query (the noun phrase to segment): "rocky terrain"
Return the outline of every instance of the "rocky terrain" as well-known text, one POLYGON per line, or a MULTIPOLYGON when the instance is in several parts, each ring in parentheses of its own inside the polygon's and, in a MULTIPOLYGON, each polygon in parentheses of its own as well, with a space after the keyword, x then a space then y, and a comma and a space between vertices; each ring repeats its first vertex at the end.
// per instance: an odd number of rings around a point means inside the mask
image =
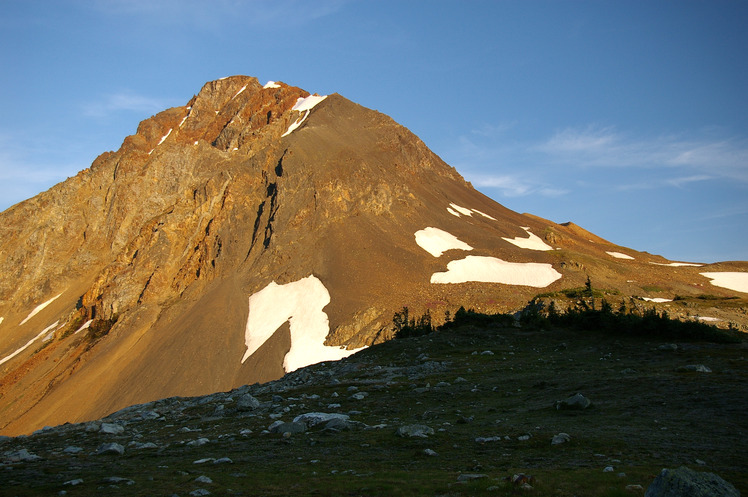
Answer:
POLYGON ((748 262, 684 263, 614 245, 571 223, 563 224, 512 211, 479 193, 412 133, 389 117, 334 94, 323 97, 283 83, 261 84, 256 78, 237 76, 209 82, 182 106, 167 109, 143 121, 117 151, 102 153, 88 169, 0 214, 0 435, 28 434, 46 425, 95 420, 127 406, 169 397, 204 395, 277 379, 301 366, 340 358, 393 337, 392 315, 407 305, 416 316, 429 311, 436 325, 462 306, 485 312, 516 311, 541 292, 554 298, 566 289, 582 286, 589 278, 613 300, 660 306, 686 320, 708 320, 726 328, 747 329, 748 262))
POLYGON ((728 343, 595 331, 519 326, 504 319, 457 320, 452 327, 419 337, 398 339, 371 347, 339 362, 328 362, 297 370, 279 380, 199 397, 175 397, 126 408, 100 420, 41 429, 31 435, 0 439, 0 495, 195 495, 520 495, 589 496, 642 495, 663 468, 689 467, 698 472, 714 472, 745 493, 747 489, 748 424, 744 415, 747 409, 748 349, 741 338, 728 343))

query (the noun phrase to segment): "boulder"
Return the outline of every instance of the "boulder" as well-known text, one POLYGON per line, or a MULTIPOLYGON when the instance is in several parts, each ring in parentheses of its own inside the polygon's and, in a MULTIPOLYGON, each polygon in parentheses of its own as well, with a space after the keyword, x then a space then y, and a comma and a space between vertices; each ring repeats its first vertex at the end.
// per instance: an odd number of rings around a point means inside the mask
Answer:
POLYGON ((740 493, 734 486, 717 475, 709 472, 697 472, 683 466, 676 469, 663 469, 647 489, 644 497, 739 497, 740 493))
POLYGON ((563 433, 563 432, 553 436, 551 443, 553 445, 557 445, 565 443, 570 441, 571 437, 566 433, 563 433))
POLYGON ((274 422, 269 428, 270 433, 276 433, 283 434, 288 433, 293 434, 302 433, 307 431, 307 425, 301 422, 274 422))
POLYGON ((242 411, 248 411, 256 409, 260 406, 260 402, 256 398, 251 395, 247 393, 241 396, 237 401, 236 406, 237 410, 242 411))
POLYGON ((309 428, 322 423, 326 423, 333 419, 349 420, 349 416, 344 414, 336 413, 309 412, 298 416, 292 421, 305 424, 307 428, 309 428))
POLYGON ((410 437, 408 438, 416 437, 425 438, 429 435, 434 434, 434 430, 426 425, 412 424, 414 425, 403 425, 397 429, 396 434, 401 437, 410 437))
POLYGON ((580 393, 578 393, 562 401, 558 401, 556 404, 556 410, 582 410, 586 409, 592 405, 591 401, 580 393))
POLYGON ((125 450, 123 446, 117 443, 107 443, 99 446, 96 452, 97 455, 123 455, 125 450))

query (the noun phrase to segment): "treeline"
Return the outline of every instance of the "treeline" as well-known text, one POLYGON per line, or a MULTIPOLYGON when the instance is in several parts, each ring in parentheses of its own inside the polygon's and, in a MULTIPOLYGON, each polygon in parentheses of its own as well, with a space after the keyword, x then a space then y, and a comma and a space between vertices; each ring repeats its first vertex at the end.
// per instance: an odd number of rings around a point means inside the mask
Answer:
POLYGON ((656 337, 683 340, 697 340, 721 343, 736 343, 745 339, 738 330, 724 330, 700 321, 682 321, 670 318, 666 311, 658 312, 654 307, 642 310, 632 301, 630 307, 622 300, 616 309, 603 297, 604 293, 593 289, 588 279, 586 287, 568 290, 579 300, 565 310, 557 309, 553 299, 547 305, 542 298, 535 298, 521 311, 515 314, 486 314, 460 308, 452 317, 447 310, 444 324, 434 327, 430 311, 417 318, 411 317, 407 306, 393 315, 393 325, 396 338, 420 336, 435 332, 455 330, 464 326, 504 328, 511 326, 529 329, 572 329, 593 332, 602 332, 627 336, 656 337))

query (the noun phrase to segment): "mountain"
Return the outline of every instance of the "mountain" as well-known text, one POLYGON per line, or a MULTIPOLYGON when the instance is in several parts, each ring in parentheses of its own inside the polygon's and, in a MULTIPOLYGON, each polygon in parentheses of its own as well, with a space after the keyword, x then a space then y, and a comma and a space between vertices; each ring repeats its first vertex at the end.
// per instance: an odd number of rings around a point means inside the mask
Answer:
POLYGON ((616 301, 639 297, 680 300, 666 304, 674 315, 719 319, 722 324, 745 328, 748 262, 703 265, 669 262, 661 257, 616 246, 571 223, 561 224, 511 211, 477 191, 412 133, 386 116, 334 94, 322 97, 283 83, 260 84, 256 78, 237 76, 207 83, 185 106, 168 109, 142 122, 117 151, 101 154, 87 170, 0 214, 0 428, 2 434, 25 433, 46 425, 95 419, 129 405, 171 396, 201 395, 274 379, 308 364, 337 359, 393 337, 393 316, 406 306, 413 318, 428 312, 437 324, 462 306, 484 312, 514 312, 542 291, 554 298, 589 281, 616 301))

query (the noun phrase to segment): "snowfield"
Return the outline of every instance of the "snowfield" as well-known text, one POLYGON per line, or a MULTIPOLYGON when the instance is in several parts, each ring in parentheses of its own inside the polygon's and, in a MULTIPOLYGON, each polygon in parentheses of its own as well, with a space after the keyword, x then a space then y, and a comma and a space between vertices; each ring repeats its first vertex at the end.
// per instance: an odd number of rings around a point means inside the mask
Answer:
POLYGON ((46 307, 62 295, 62 292, 47 301, 39 305, 30 312, 27 316, 20 324, 20 326, 24 324, 46 307))
POLYGON ((630 260, 634 260, 634 257, 631 256, 623 253, 611 251, 606 251, 607 254, 615 258, 622 259, 630 260))
POLYGON ((748 272, 705 272, 700 274, 712 280, 710 283, 715 286, 737 291, 739 292, 748 293, 748 272))
POLYGON ((529 238, 516 237, 512 239, 504 237, 502 239, 518 247, 531 250, 544 251, 553 250, 553 248, 547 244, 535 234, 531 233, 529 227, 522 227, 522 229, 526 231, 529 236, 529 238))
POLYGON ((273 89, 280 88, 280 85, 273 81, 268 81, 263 87, 263 89, 273 89))
POLYGON ((434 273, 431 277, 431 283, 463 283, 469 281, 495 283, 536 287, 540 288, 548 286, 562 276, 548 263, 512 263, 494 257, 478 256, 469 256, 463 259, 449 262, 447 266, 448 272, 434 273))
POLYGON ((322 310, 330 301, 330 294, 320 280, 311 275, 298 281, 282 285, 272 282, 263 289, 249 297, 249 313, 245 333, 245 341, 247 349, 241 361, 243 363, 265 343, 285 322, 289 320, 291 339, 291 347, 284 359, 283 367, 287 373, 309 365, 325 361, 338 360, 356 353, 363 348, 349 350, 334 346, 325 346, 324 342, 329 332, 328 315, 322 310))
POLYGON ((444 251, 453 249, 470 251, 474 248, 461 241, 453 235, 443 230, 433 227, 426 228, 415 233, 415 240, 418 245, 435 257, 440 257, 444 251))

